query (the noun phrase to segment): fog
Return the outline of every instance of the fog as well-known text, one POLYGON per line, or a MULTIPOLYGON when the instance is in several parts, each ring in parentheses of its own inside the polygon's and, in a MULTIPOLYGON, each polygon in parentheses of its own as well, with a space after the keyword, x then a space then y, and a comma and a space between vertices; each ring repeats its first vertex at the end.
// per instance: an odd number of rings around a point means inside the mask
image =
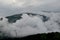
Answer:
POLYGON ((45 15, 50 18, 48 21, 44 22, 43 23, 42 17, 38 15, 34 16, 30 15, 30 16, 26 14, 24 14, 22 15, 22 19, 18 20, 14 23, 9 23, 7 18, 3 17, 1 17, 0 18, 0 31, 6 34, 6 36, 13 37, 24 37, 30 35, 36 34, 40 33, 38 34, 45 33, 56 32, 60 32, 60 13, 49 13, 51 14, 47 13, 43 13, 41 14, 45 15), (2 18, 4 19, 1 20, 1 18, 2 18), (50 16, 48 16, 48 15, 49 15, 50 16))

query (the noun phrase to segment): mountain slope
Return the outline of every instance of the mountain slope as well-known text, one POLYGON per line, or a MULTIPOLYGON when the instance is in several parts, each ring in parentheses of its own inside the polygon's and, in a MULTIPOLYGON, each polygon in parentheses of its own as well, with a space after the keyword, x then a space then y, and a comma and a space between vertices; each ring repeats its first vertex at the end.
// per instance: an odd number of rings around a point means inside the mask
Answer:
POLYGON ((4 37, 0 37, 1 40, 60 40, 60 33, 57 32, 53 33, 54 32, 46 34, 45 33, 41 34, 32 35, 25 37, 20 38, 18 37, 19 38, 14 38, 4 37))
MULTIPOLYGON (((5 17, 8 19, 8 22, 13 23, 22 18, 22 16, 24 13, 21 13, 22 14, 17 14, 5 17)), ((26 14, 30 16, 32 15, 33 16, 38 16, 36 15, 41 16, 42 16, 42 21, 44 22, 48 20, 50 18, 44 15, 37 14, 31 13, 25 13, 26 14)))

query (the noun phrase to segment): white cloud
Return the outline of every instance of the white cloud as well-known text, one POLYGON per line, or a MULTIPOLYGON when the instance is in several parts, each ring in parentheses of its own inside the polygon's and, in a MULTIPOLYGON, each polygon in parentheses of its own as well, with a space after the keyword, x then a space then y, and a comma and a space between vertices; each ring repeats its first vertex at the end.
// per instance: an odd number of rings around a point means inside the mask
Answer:
MULTIPOLYGON (((22 17, 23 18, 17 21, 18 22, 11 24, 10 22, 9 24, 6 18, 3 18, 3 20, 0 20, 0 31, 4 32, 5 33, 9 36, 14 37, 22 37, 35 34, 42 33, 55 32, 60 32, 60 26, 59 24, 60 20, 59 16, 60 18, 59 14, 60 15, 59 13, 54 14, 56 13, 50 13, 53 15, 49 16, 51 18, 49 20, 44 23, 41 18, 40 16, 33 16, 33 17, 26 15, 28 14, 23 14, 22 17)), ((44 14, 46 14, 45 12, 44 14)), ((47 16, 48 16, 48 15, 47 14, 47 16)))

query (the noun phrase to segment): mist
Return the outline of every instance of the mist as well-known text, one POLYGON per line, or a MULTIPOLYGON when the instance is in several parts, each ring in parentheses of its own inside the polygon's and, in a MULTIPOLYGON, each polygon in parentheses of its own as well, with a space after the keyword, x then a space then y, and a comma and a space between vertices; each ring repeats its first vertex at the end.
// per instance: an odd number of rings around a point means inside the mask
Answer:
POLYGON ((4 17, 0 17, 0 27, 0 31, 6 34, 6 36, 13 37, 24 37, 29 35, 38 34, 45 33, 56 32, 60 32, 60 14, 58 13, 52 13, 48 14, 51 15, 49 17, 47 13, 46 15, 46 13, 42 13, 50 18, 48 21, 44 22, 43 23, 42 17, 38 15, 34 16, 30 15, 30 16, 26 14, 24 14, 20 17, 22 17, 22 19, 18 20, 14 23, 9 23, 7 18, 4 17), (1 20, 1 18, 3 18, 3 20, 1 20))

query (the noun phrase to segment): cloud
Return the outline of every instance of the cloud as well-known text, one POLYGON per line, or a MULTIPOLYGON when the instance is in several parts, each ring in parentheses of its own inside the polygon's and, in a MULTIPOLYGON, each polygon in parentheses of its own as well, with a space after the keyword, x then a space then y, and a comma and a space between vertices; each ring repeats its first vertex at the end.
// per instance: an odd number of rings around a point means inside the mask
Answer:
POLYGON ((60 9, 59 10, 60 7, 59 2, 60 4, 59 0, 0 0, 0 16, 5 16, 15 14, 25 12, 29 12, 40 13, 42 9, 43 10, 49 10, 54 11, 52 10, 59 11, 60 9))
POLYGON ((49 13, 41 12, 42 10, 55 11, 60 11, 60 0, 0 0, 0 16, 4 17, 3 18, 3 20, 1 21, 0 19, 0 28, 1 26, 0 30, 4 33, 6 33, 6 35, 14 37, 20 37, 34 34, 41 33, 55 32, 60 32, 60 26, 59 28, 60 24, 58 23, 60 23, 59 19, 60 20, 59 16, 60 18, 60 13, 49 13), (15 23, 12 24, 7 21, 9 19, 4 18, 5 16, 9 15, 22 13, 22 12, 26 13, 24 12, 30 12, 38 14, 38 13, 41 14, 45 15, 51 18, 49 19, 51 20, 49 20, 44 23, 41 19, 41 17, 37 16, 31 17, 25 14, 21 17, 24 19, 19 20, 15 23))
POLYGON ((2 18, 4 19, 0 21, 0 27, 1 29, 0 30, 5 33, 8 35, 6 36, 17 37, 21 37, 34 34, 41 33, 43 33, 47 31, 47 30, 44 25, 44 24, 40 18, 36 16, 32 17, 28 16, 27 14, 23 14, 22 17, 22 19, 17 21, 18 22, 11 24, 10 22, 9 24, 6 18, 2 18), (27 20, 26 21, 26 19, 27 19, 27 20), (3 26, 3 27, 2 28, 2 26, 3 26), (42 28, 42 26, 43 26, 43 27, 42 28))
MULTIPOLYGON (((49 32, 60 32, 60 24, 59 23, 60 23, 60 18, 59 17, 60 17, 60 14, 59 13, 55 14, 55 13, 48 14, 52 16, 49 16, 50 18, 48 21, 45 22, 42 21, 41 16, 37 15, 36 16, 29 16, 29 15, 25 14, 22 15, 22 19, 18 20, 15 23, 9 23, 7 18, 7 19, 3 17, 3 20, 0 20, 0 31, 1 31, 6 34, 5 35, 10 37, 24 37, 24 36, 33 35, 33 34, 38 34, 39 33, 41 34, 41 33, 49 33, 49 32), (52 15, 51 14, 52 14, 52 15)), ((46 14, 45 12, 44 14, 46 14)), ((48 15, 45 15, 48 16, 48 15)), ((0 18, 1 19, 1 18, 0 18)))

